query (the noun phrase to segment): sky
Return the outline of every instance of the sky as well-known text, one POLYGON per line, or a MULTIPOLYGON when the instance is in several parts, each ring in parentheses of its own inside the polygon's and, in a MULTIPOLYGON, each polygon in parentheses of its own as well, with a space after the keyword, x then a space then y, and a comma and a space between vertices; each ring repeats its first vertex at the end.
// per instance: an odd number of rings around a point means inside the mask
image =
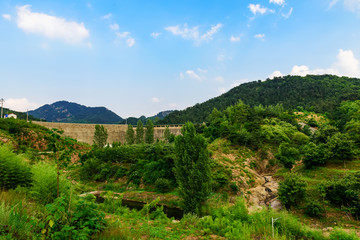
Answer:
POLYGON ((92 107, 103 106, 123 117, 151 116, 165 110, 181 110, 220 95, 240 84, 284 75, 333 74, 341 76, 360 77, 360 0, 180 0, 62 0, 46 1, 40 0, 26 1, 0 0, 0 98, 5 99, 4 107, 19 111, 33 110, 43 105, 64 100, 92 107))

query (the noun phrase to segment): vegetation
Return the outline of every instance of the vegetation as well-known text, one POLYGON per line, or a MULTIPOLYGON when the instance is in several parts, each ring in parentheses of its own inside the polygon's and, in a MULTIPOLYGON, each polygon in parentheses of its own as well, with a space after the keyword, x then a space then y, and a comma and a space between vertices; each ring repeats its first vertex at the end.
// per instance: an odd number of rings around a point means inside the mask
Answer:
POLYGON ((136 132, 135 142, 138 144, 143 143, 144 143, 144 132, 143 123, 140 119, 137 123, 136 132))
POLYGON ((103 148, 107 143, 108 134, 106 129, 105 129, 103 125, 97 125, 99 124, 95 125, 94 140, 93 139, 94 145, 95 145, 100 148, 103 148))
POLYGON ((331 76, 308 76, 279 78, 261 83, 251 83, 246 90, 250 91, 255 85, 261 94, 222 108, 212 109, 205 124, 185 123, 181 135, 175 137, 166 127, 164 133, 164 140, 153 141, 153 123, 148 121, 144 130, 143 121, 139 122, 135 135, 133 127, 129 125, 126 135, 126 143, 115 142, 111 145, 88 146, 73 139, 62 137, 61 131, 55 129, 51 130, 20 120, 0 118, 0 239, 241 239, 359 239, 360 193, 360 168, 359 152, 360 100, 348 100, 357 95, 357 90, 350 90, 344 85, 357 86, 356 80, 331 76), (327 85, 335 88, 324 91, 320 102, 310 103, 319 97, 310 95, 303 99, 310 102, 308 106, 292 106, 294 99, 303 96, 301 92, 279 105, 274 99, 283 99, 292 86, 296 91, 306 86, 305 79, 311 83, 314 89, 307 89, 308 93, 320 94, 327 85), (276 105, 257 105, 255 100, 275 101, 276 105), (268 96, 272 91, 272 84, 278 87, 279 95, 268 96), (326 83, 323 78, 332 79, 333 83, 326 83), (328 91, 336 95, 329 96, 328 91))
POLYGON ((184 210, 187 212, 191 212, 199 214, 201 205, 207 198, 211 191, 211 180, 209 156, 206 143, 204 138, 196 133, 194 125, 189 122, 182 127, 182 135, 176 137, 175 142, 175 150, 176 154, 175 169, 176 178, 180 194, 184 200, 184 210))
POLYGON ((285 109, 295 109, 299 106, 306 110, 316 112, 327 113, 333 115, 337 114, 336 110, 344 100, 356 100, 360 98, 359 86, 360 84, 359 80, 355 78, 341 77, 330 75, 308 75, 304 77, 290 76, 278 77, 271 80, 248 82, 234 88, 218 97, 209 100, 201 104, 197 104, 182 111, 174 111, 167 116, 160 122, 164 124, 177 124, 189 121, 196 123, 201 123, 207 121, 207 118, 215 108, 221 111, 232 105, 236 104, 240 100, 251 106, 255 106, 262 105, 267 106, 271 105, 282 104, 285 109))

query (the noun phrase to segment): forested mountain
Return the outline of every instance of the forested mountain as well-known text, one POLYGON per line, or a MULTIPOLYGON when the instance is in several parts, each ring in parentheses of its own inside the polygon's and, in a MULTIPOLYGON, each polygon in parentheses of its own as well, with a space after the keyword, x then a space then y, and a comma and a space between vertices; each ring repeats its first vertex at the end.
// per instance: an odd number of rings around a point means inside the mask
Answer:
POLYGON ((61 122, 84 123, 98 123, 107 124, 118 123, 123 121, 123 119, 113 112, 104 107, 88 107, 75 103, 64 101, 59 101, 52 104, 47 104, 35 110, 29 112, 29 114, 41 119, 45 119, 47 121, 61 122))
POLYGON ((293 109, 300 106, 307 110, 324 113, 325 112, 332 114, 342 101, 347 100, 355 100, 360 98, 360 79, 355 78, 341 77, 330 75, 309 75, 305 77, 297 76, 287 76, 275 78, 272 80, 268 79, 265 81, 257 81, 246 83, 232 89, 226 93, 218 97, 213 98, 203 103, 198 104, 181 111, 175 111, 166 116, 160 123, 167 124, 183 123, 189 121, 196 123, 200 123, 206 121, 208 116, 215 107, 219 110, 223 110, 230 106, 235 104, 240 100, 251 106, 261 105, 271 105, 282 104, 285 109, 293 109))

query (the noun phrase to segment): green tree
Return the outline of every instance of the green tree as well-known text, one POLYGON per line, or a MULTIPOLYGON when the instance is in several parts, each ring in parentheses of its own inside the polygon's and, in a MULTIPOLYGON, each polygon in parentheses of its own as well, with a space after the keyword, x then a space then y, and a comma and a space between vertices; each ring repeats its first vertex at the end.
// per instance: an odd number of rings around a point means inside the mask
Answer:
POLYGON ((134 144, 135 140, 135 136, 133 128, 134 127, 130 124, 129 123, 128 128, 126 132, 126 136, 125 136, 127 144, 134 144))
POLYGON ((136 144, 144 143, 144 133, 143 122, 140 120, 138 120, 136 130, 136 138, 135 140, 136 144))
POLYGON ((95 125, 94 139, 93 141, 94 145, 98 146, 98 147, 102 148, 106 145, 108 136, 107 130, 105 129, 103 125, 97 125, 99 124, 95 125))
POLYGON ((154 142, 154 125, 152 120, 150 119, 148 119, 146 123, 145 140, 146 143, 151 144, 154 142))
POLYGON ((304 199, 306 191, 306 187, 307 185, 305 181, 301 179, 298 175, 294 174, 289 174, 285 177, 284 181, 280 182, 279 187, 278 193, 279 199, 285 206, 289 210, 290 206, 294 206, 304 199))
POLYGON ((351 160, 354 156, 355 155, 354 150, 354 143, 347 134, 337 133, 336 134, 329 138, 328 139, 327 146, 327 150, 325 155, 327 159, 332 160, 330 159, 337 160, 343 160, 343 164, 345 168, 345 161, 347 160, 351 160))
POLYGON ((164 141, 168 143, 170 142, 170 136, 171 134, 168 126, 167 125, 164 131, 164 141))
POLYGON ((184 201, 184 210, 187 212, 193 212, 199 214, 201 205, 207 198, 211 191, 211 177, 209 157, 206 141, 202 136, 197 134, 194 125, 188 121, 183 127, 181 131, 182 135, 177 136, 175 139, 175 151, 176 155, 175 166, 175 172, 176 178, 179 188, 180 194, 184 201))
POLYGON ((295 161, 299 159, 300 155, 300 153, 298 149, 290 146, 288 143, 281 143, 279 147, 278 154, 276 154, 276 157, 284 166, 285 167, 291 170, 292 166, 294 165, 295 161))

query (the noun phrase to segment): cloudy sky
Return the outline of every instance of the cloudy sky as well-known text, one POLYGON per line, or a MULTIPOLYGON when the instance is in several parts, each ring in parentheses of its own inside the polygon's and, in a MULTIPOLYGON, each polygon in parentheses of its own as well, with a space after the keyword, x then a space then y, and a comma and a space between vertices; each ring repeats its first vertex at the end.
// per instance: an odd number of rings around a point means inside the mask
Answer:
POLYGON ((44 104, 65 100, 88 106, 105 106, 122 117, 146 115, 150 116, 164 110, 185 108, 217 96, 242 83, 290 74, 297 75, 329 73, 339 75, 360 77, 360 0, 180 0, 88 0, 26 1, 0 0, 0 98, 5 98, 5 107, 23 111, 34 109, 44 104))

